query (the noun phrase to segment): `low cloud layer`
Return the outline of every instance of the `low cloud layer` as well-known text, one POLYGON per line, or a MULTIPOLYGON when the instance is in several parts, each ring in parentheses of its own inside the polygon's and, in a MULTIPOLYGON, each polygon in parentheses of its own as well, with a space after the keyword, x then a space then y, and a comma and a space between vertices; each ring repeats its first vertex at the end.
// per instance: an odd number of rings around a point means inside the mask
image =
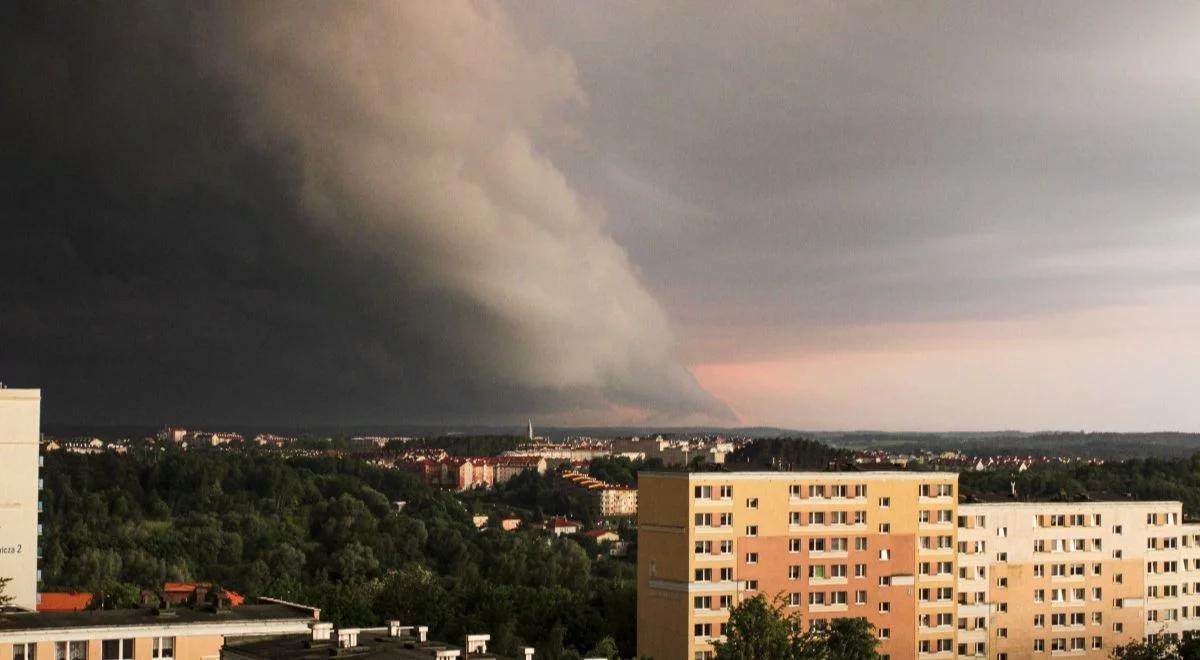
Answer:
POLYGON ((607 229, 601 204, 581 198, 542 146, 574 140, 571 115, 588 104, 571 59, 559 50, 526 47, 501 7, 478 3, 223 3, 184 9, 148 4, 100 8, 50 4, 4 11, 4 94, 14 100, 1 115, 13 142, 2 164, 6 236, 0 251, 7 273, 0 287, 0 376, 12 383, 44 386, 51 418, 96 421, 236 420, 278 422, 502 420, 533 414, 571 422, 638 418, 653 421, 730 420, 728 409, 700 387, 678 360, 667 318, 607 229))

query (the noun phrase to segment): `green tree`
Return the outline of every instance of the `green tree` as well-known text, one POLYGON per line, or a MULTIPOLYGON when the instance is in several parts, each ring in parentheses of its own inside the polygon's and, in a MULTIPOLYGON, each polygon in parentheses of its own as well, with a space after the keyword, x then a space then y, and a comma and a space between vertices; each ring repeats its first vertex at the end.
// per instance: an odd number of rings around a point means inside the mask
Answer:
POLYGON ((12 578, 0 577, 0 608, 12 605, 13 597, 5 594, 6 587, 10 582, 12 578))
POLYGON ((731 611, 726 630, 726 640, 715 644, 717 660, 758 660, 764 658, 791 660, 798 658, 803 647, 803 637, 799 634, 800 624, 799 616, 786 614, 779 603, 771 604, 761 593, 739 604, 731 611))
POLYGON ((801 634, 801 623, 797 615, 788 615, 780 603, 771 604, 760 594, 738 605, 731 613, 726 632, 726 641, 715 643, 718 660, 750 660, 760 658, 770 658, 782 660, 876 660, 880 657, 876 650, 878 643, 871 624, 864 618, 841 618, 832 620, 828 626, 801 634))
POLYGON ((876 650, 879 642, 874 632, 874 626, 864 618, 840 618, 832 620, 827 630, 822 633, 815 633, 817 644, 811 645, 825 648, 829 660, 876 660, 880 657, 876 650))
POLYGON ((613 636, 606 636, 599 641, 585 656, 589 658, 606 658, 610 660, 616 660, 619 656, 619 650, 613 636))
POLYGON ((1181 660, 1177 645, 1164 635, 1160 635, 1155 638, 1133 642, 1114 648, 1110 653, 1110 657, 1114 660, 1181 660))

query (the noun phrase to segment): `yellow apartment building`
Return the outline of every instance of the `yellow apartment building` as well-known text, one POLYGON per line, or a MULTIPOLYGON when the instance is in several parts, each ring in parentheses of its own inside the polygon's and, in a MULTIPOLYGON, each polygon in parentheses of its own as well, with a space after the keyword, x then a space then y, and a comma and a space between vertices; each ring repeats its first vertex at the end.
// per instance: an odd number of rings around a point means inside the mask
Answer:
POLYGON ((901 472, 747 472, 739 473, 644 473, 639 476, 638 653, 659 660, 702 660, 713 657, 713 642, 723 636, 730 609, 749 595, 764 594, 800 616, 806 626, 821 626, 836 617, 864 617, 875 626, 884 658, 931 660, 962 658, 1010 660, 1064 657, 1101 660, 1116 646, 1149 637, 1200 630, 1200 525, 1183 523, 1181 502, 997 503, 957 504, 957 474, 901 472))
POLYGON ((953 658, 957 641, 955 580, 956 572, 957 474, 947 473, 914 473, 744 472, 740 473, 644 473, 639 476, 638 654, 661 660, 699 660, 714 657, 713 642, 721 636, 731 608, 745 598, 761 592, 801 616, 807 626, 821 626, 834 617, 864 617, 876 626, 885 658, 953 658))

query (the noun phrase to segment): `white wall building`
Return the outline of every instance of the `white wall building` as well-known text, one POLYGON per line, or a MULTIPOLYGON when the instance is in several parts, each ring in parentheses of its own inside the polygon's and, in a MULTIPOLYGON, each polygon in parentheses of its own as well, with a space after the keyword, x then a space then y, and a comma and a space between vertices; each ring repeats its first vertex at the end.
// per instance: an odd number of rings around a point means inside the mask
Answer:
POLYGON ((0 577, 11 579, 4 593, 13 597, 15 606, 31 610, 37 607, 39 489, 40 484, 39 463, 40 389, 0 389, 0 577))

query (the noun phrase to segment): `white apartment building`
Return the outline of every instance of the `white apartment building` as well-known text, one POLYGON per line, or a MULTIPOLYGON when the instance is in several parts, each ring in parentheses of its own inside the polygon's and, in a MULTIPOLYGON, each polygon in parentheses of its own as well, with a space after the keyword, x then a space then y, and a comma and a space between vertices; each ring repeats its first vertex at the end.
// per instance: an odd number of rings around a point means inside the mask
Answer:
POLYGON ((39 469, 40 389, 0 389, 0 577, 11 579, 6 588, 6 595, 13 597, 15 607, 31 610, 37 606, 38 573, 39 497, 40 478, 39 469))
POLYGON ((1113 647, 1156 635, 1175 635, 1200 628, 1200 525, 1183 524, 1180 501, 1107 502, 1083 503, 1025 503, 963 504, 958 508, 957 656, 1009 660, 1058 657, 1107 658, 1113 647))

